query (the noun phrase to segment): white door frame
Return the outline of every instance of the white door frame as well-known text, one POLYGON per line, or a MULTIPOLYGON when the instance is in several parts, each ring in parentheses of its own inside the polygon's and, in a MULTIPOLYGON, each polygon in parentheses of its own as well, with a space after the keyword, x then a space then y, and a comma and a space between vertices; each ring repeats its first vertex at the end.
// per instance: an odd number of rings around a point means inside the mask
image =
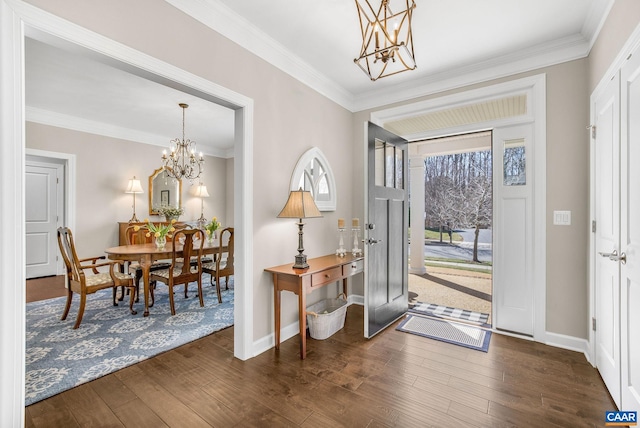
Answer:
MULTIPOLYGON (((26 148, 25 153, 27 157, 36 157, 46 161, 47 159, 52 160, 57 160, 56 164, 60 164, 64 166, 64 201, 63 216, 61 223, 75 231, 76 185, 76 155, 35 149, 26 148)), ((65 274, 62 259, 57 264, 57 276, 65 274)))
POLYGON ((0 242, 0 258, 4 266, 0 271, 0 282, 17 286, 7 287, 0 302, 0 323, 3 327, 0 337, 0 377, 3 381, 0 387, 0 426, 20 426, 24 425, 25 357, 24 349, 25 337, 25 196, 25 124, 24 39, 26 30, 56 37, 109 59, 121 66, 127 64, 130 72, 144 72, 147 76, 179 85, 181 90, 226 105, 235 110, 235 136, 234 155, 235 159, 234 180, 239 197, 234 198, 234 222, 237 226, 236 246, 237 258, 236 275, 238 282, 247 285, 236 291, 234 313, 234 356, 245 360, 254 356, 253 339, 253 100, 186 71, 79 26, 22 1, 14 0, 0 0, 0 92, 3 96, 0 102, 0 170, 2 174, 0 185, 3 202, 0 208, 0 224, 8 225, 0 242))
POLYGON ((515 117, 495 120, 403 136, 410 141, 467 133, 529 123, 533 124, 534 141, 534 197, 533 271, 532 276, 534 291, 534 327, 533 340, 543 343, 547 343, 546 322, 546 121, 546 74, 537 75, 455 94, 373 112, 369 115, 371 121, 381 126, 386 122, 420 114, 480 103, 492 99, 525 93, 527 94, 527 114, 515 117))

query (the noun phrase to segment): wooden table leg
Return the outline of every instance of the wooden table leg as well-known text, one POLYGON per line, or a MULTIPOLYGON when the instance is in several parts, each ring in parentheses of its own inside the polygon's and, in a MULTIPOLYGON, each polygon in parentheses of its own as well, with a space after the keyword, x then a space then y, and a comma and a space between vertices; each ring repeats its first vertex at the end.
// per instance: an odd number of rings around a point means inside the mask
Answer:
POLYGON ((300 337, 300 355, 301 359, 306 359, 306 331, 307 327, 306 322, 306 294, 303 288, 298 295, 299 305, 299 315, 300 337))
POLYGON ((149 283, 151 260, 151 255, 143 255, 140 260, 140 264, 142 271, 143 284, 144 306, 144 311, 143 316, 146 317, 149 315, 149 305, 148 307, 149 299, 149 283))
POLYGON ((278 288, 278 281, 277 274, 273 273, 274 295, 274 309, 275 331, 275 348, 279 350, 280 344, 280 329, 281 307, 281 292, 278 288))

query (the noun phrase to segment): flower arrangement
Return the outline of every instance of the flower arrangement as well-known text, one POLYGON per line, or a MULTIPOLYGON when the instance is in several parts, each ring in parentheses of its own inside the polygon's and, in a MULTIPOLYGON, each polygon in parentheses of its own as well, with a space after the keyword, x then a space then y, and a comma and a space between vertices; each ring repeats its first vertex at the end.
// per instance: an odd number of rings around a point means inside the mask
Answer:
MULTIPOLYGON (((154 224, 147 219, 143 220, 147 223, 147 227, 148 231, 145 236, 148 237, 155 236, 153 237, 159 238, 166 237, 170 232, 174 232, 175 230, 174 224, 176 223, 176 220, 174 219, 167 225, 154 224)), ((137 231, 140 229, 140 226, 135 226, 133 230, 137 231)))
POLYGON ((210 223, 206 224, 205 227, 205 232, 207 236, 209 239, 213 239, 214 234, 217 229, 221 226, 221 224, 217 219, 217 217, 213 217, 213 218, 210 223))
POLYGON ((159 214, 164 216, 168 218, 176 218, 183 214, 185 210, 181 207, 177 207, 165 205, 161 206, 155 209, 159 214))

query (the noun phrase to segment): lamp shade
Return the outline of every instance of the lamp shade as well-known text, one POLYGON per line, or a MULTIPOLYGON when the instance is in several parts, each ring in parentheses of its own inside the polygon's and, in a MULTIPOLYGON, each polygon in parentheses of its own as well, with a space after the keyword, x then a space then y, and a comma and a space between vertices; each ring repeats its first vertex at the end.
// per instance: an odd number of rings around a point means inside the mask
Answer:
POLYGON ((141 185, 140 180, 136 179, 134 175, 133 179, 128 180, 128 185, 126 191, 125 189, 125 193, 131 193, 135 194, 139 193, 143 193, 143 190, 141 185))
POLYGON ((283 209, 277 217, 280 218, 306 218, 323 217, 316 205, 310 192, 299 189, 299 190, 290 192, 289 197, 283 209))
POLYGON ((208 193, 206 186, 207 185, 199 184, 195 190, 194 194, 195 196, 203 198, 211 196, 208 193))

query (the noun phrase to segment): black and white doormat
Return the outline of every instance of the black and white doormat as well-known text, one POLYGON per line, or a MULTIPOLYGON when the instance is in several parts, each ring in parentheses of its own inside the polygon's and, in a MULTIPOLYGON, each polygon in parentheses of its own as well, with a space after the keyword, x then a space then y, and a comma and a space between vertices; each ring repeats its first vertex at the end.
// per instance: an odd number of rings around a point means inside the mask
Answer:
POLYGON ((409 312, 431 316, 439 318, 446 318, 488 327, 489 314, 477 312, 456 308, 429 303, 419 302, 409 309, 409 312))
POLYGON ((492 332, 478 327, 446 320, 440 320, 409 313, 396 329, 405 332, 449 343, 480 351, 487 352, 492 332))

